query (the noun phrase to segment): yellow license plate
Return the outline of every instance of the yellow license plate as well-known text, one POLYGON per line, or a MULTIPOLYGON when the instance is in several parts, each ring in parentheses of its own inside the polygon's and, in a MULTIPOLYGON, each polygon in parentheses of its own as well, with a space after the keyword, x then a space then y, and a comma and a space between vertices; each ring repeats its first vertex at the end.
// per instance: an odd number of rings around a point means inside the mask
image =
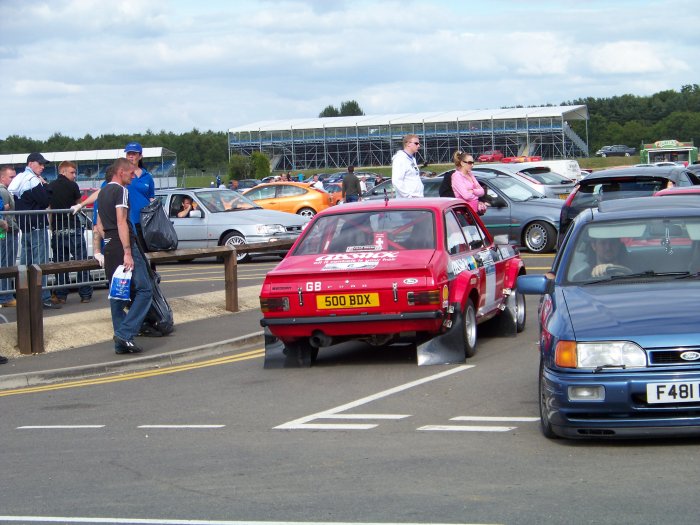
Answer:
POLYGON ((559 194, 558 197, 559 199, 566 200, 568 198, 569 194, 559 194))
POLYGON ((367 307, 376 307, 380 306, 378 293, 356 293, 353 294, 318 295, 316 298, 318 309, 358 308, 367 307))

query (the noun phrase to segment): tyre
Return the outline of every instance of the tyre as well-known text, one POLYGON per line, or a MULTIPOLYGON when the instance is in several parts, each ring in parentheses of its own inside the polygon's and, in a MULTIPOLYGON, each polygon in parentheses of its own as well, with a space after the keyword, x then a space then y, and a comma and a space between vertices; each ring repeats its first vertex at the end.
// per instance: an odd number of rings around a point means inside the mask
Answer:
POLYGON ((543 221, 536 221, 524 227, 522 243, 531 253, 544 253, 552 251, 556 242, 556 232, 553 226, 543 221))
POLYGON ((296 213, 299 215, 306 218, 310 219, 314 217, 316 215, 316 211, 311 208, 307 207, 301 209, 296 213))
POLYGON ((468 358, 472 357, 476 354, 477 348, 477 334, 476 311, 473 303, 471 299, 468 299, 464 312, 463 329, 463 340, 465 357, 468 358))
MULTIPOLYGON (((246 240, 244 236, 236 231, 234 231, 227 234, 223 239, 221 243, 222 246, 226 246, 226 245, 235 247, 239 245, 246 244, 246 240)), ((251 260, 251 256, 247 253, 239 254, 237 252, 237 262, 242 263, 247 262, 251 260)))
POLYGON ((526 322, 526 311, 525 296, 515 288, 507 300, 507 308, 515 321, 516 332, 520 333, 524 331, 526 322))
POLYGON ((544 393, 544 365, 541 361, 540 365, 539 380, 539 387, 538 391, 539 399, 540 425, 542 434, 547 438, 552 439, 557 439, 558 437, 554 432, 550 423, 547 417, 547 410, 546 401, 544 393))

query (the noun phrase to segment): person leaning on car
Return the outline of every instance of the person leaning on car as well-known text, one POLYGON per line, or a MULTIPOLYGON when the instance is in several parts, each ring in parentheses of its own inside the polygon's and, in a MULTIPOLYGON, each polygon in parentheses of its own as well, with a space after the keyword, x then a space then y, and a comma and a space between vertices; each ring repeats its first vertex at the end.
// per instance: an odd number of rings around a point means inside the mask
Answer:
POLYGON ((342 197, 345 203, 358 202, 361 192, 361 187, 360 182, 354 171, 354 166, 349 166, 345 175, 342 180, 342 197))

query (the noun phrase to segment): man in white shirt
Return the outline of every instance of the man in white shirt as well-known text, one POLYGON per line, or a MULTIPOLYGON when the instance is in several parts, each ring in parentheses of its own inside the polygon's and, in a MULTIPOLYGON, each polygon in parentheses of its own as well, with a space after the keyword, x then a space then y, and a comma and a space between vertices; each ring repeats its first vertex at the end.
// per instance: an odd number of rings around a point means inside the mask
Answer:
POLYGON ((420 144, 418 136, 414 134, 410 134, 403 137, 403 150, 398 151, 394 156, 392 160, 392 182, 396 192, 397 198, 418 198, 423 197, 423 184, 420 178, 420 172, 415 159, 415 155, 418 151, 420 144))

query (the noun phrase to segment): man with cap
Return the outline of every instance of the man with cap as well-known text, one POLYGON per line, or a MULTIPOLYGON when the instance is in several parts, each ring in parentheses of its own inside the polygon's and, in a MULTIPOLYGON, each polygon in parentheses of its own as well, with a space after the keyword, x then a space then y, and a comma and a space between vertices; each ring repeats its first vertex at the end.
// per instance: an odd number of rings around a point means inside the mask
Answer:
MULTIPOLYGON (((49 195, 46 182, 42 176, 45 166, 48 162, 41 153, 35 152, 28 155, 25 171, 14 178, 7 189, 14 195, 16 203, 15 211, 30 211, 35 212, 49 208, 49 195)), ((22 239, 20 250, 20 264, 25 265, 48 263, 49 247, 48 222, 47 213, 34 213, 32 214, 18 216, 22 239)), ((57 309, 61 307, 50 300, 51 294, 47 287, 47 276, 42 275, 42 302, 45 309, 57 309)))
POLYGON ((141 228, 141 222, 140 215, 141 209, 148 205, 155 197, 155 185, 153 177, 143 166, 143 152, 141 144, 137 142, 130 142, 125 147, 125 157, 135 166, 134 177, 128 185, 129 199, 130 203, 129 208, 129 220, 134 226, 139 245, 144 252, 147 251, 141 228))

